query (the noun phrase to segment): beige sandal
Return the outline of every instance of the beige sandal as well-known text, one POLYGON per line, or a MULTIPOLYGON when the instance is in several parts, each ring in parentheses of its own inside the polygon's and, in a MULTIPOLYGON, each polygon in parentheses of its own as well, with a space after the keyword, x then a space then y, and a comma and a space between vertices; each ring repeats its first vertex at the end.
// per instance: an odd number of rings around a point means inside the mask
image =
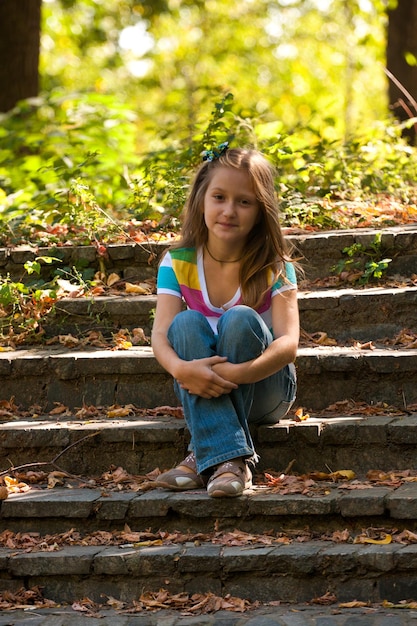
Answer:
POLYGON ((176 491, 181 491, 193 489, 199 489, 205 487, 206 483, 202 476, 198 474, 194 453, 191 452, 178 466, 162 474, 156 478, 155 482, 158 487, 165 488, 176 491), (182 467, 187 467, 194 471, 190 472, 187 471, 182 467))
POLYGON ((234 459, 225 462, 218 466, 216 470, 209 480, 207 487, 207 492, 210 497, 234 497, 242 495, 243 491, 252 486, 252 474, 244 459, 234 459))

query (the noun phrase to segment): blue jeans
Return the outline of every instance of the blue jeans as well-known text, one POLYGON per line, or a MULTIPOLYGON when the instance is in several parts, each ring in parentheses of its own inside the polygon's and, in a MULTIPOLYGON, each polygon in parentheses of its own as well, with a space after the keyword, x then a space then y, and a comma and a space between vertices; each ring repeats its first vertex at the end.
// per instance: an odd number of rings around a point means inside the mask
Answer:
MULTIPOLYGON (((174 381, 175 391, 183 407, 186 423, 191 435, 190 449, 194 452, 199 473, 223 462, 238 457, 257 458, 249 428, 249 424, 277 423, 288 411, 295 399, 296 387, 296 377, 294 364, 289 364, 273 375, 256 383, 239 385, 237 389, 220 397, 207 399, 191 394, 184 390, 174 381)), ((245 362, 258 357, 273 340, 273 336, 258 313, 249 307, 239 304, 225 312, 218 321, 217 336, 203 315, 196 311, 188 310, 179 313, 174 319, 168 331, 168 339, 178 356, 185 360, 199 359, 217 355, 226 356, 231 363, 245 362)))

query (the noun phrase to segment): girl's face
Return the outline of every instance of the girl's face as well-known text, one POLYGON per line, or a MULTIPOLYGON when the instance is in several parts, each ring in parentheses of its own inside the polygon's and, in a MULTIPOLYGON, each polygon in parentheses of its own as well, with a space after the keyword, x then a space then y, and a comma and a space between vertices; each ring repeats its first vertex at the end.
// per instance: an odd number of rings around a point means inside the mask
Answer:
POLYGON ((239 170, 228 167, 218 167, 214 171, 210 182, 204 197, 204 219, 209 232, 209 239, 216 238, 229 243, 241 244, 245 242, 247 237, 258 220, 260 209, 249 174, 244 170, 239 170))

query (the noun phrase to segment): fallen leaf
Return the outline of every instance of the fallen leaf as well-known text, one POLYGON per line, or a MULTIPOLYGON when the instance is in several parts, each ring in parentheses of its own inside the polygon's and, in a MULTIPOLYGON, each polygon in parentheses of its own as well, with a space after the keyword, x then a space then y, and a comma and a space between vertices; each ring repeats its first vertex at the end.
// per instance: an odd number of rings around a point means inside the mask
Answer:
POLYGON ((295 412, 295 421, 305 421, 309 419, 310 418, 310 414, 308 413, 304 413, 304 409, 300 407, 295 412))
POLYGON ((127 405, 123 407, 119 407, 111 408, 107 411, 107 417, 110 418, 114 418, 125 417, 131 414, 132 409, 132 405, 127 405))
POLYGON ((177 407, 165 406, 161 406, 153 409, 148 409, 147 412, 150 415, 155 415, 153 416, 162 415, 170 416, 181 419, 184 417, 183 409, 181 406, 177 407))
POLYGON ((333 594, 330 592, 328 592, 321 597, 315 598, 311 601, 312 604, 325 605, 333 604, 337 602, 337 597, 333 594))
POLYGON ((392 543, 392 536, 389 534, 384 534, 383 532, 384 537, 381 539, 373 539, 363 535, 358 535, 360 536, 355 537, 354 542, 355 544, 359 543, 363 544, 370 543, 368 544, 386 545, 392 543))
POLYGON ((108 277, 106 282, 109 287, 110 287, 120 281, 121 279, 119 275, 115 273, 111 273, 108 277))
POLYGON ((337 471, 328 473, 322 472, 312 472, 307 475, 314 480, 330 480, 334 481, 343 480, 353 480, 356 475, 352 470, 339 470, 337 471))
POLYGON ((62 404, 54 403, 56 404, 55 408, 50 411, 49 413, 50 415, 54 415, 61 414, 67 411, 68 409, 69 408, 62 404))
POLYGON ((125 289, 127 293, 131 293, 140 294, 145 295, 143 294, 148 294, 149 292, 148 288, 144 287, 143 285, 126 282, 125 285, 125 289))
POLYGON ((67 476, 67 474, 63 472, 57 471, 53 471, 55 472, 51 472, 48 476, 48 489, 52 489, 56 486, 58 485, 60 486, 64 484, 64 480, 67 476))

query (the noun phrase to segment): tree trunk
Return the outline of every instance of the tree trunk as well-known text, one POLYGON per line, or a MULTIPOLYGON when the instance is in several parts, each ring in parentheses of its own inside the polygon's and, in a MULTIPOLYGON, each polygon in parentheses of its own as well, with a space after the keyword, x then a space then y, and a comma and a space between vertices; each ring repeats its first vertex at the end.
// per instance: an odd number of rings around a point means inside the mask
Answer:
MULTIPOLYGON (((396 8, 388 11, 387 63, 387 69, 392 75, 389 81, 389 101, 395 115, 402 121, 417 116, 416 102, 417 96, 417 0, 398 0, 396 8), (408 54, 409 58, 407 63, 408 54)), ((411 128, 404 131, 404 135, 408 137, 411 142, 415 144, 416 136, 415 128, 411 128)))
POLYGON ((0 0, 0 111, 4 112, 13 108, 18 101, 38 94, 39 84, 39 60, 40 42, 41 0, 0 0))

